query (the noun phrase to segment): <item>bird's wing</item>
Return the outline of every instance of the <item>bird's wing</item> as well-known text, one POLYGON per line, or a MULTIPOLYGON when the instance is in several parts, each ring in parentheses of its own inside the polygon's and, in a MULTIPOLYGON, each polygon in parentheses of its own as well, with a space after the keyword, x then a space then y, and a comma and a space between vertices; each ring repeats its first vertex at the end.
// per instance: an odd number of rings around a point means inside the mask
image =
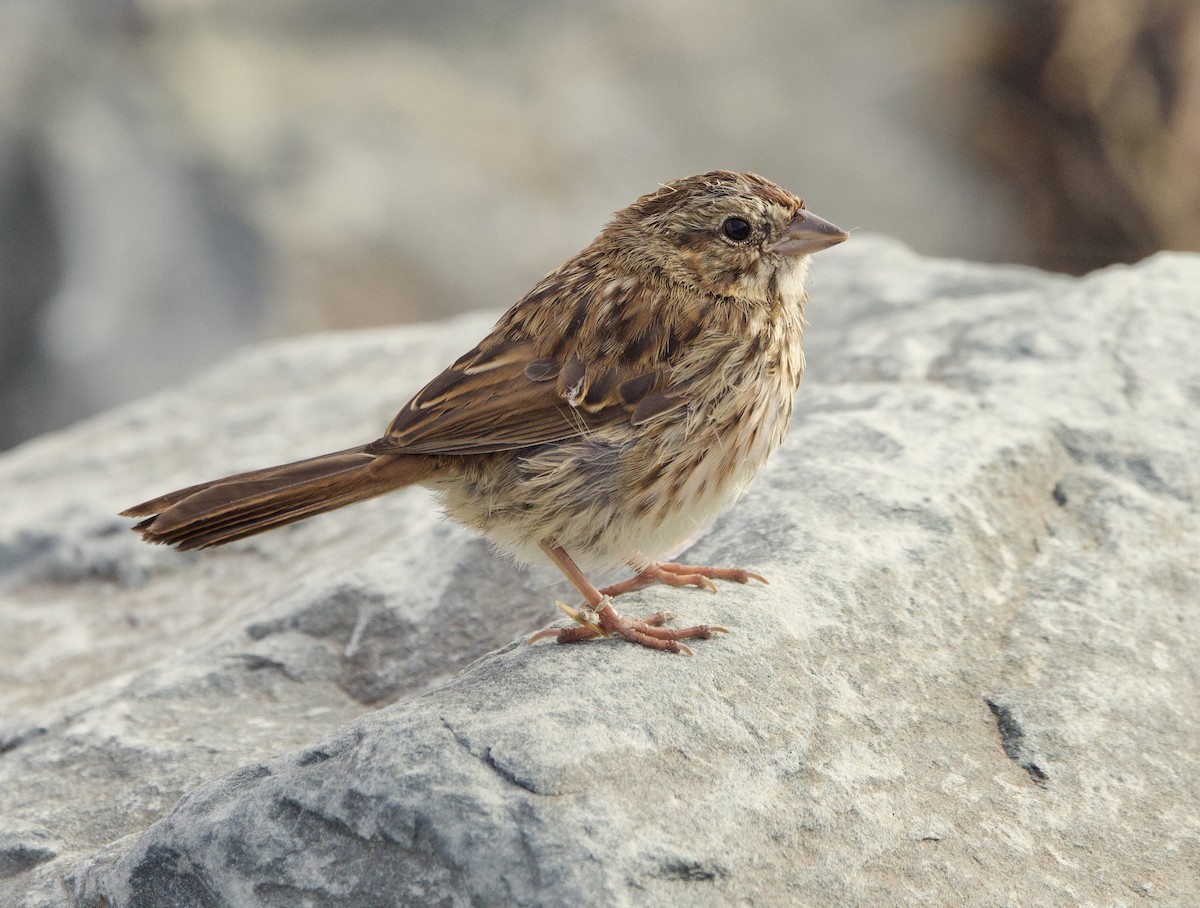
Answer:
POLYGON ((511 450, 574 437, 623 420, 638 425, 686 406, 681 387, 670 387, 661 371, 619 364, 619 356, 581 358, 576 348, 557 352, 555 356, 541 356, 532 340, 508 337, 497 331, 426 385, 396 416, 384 437, 366 447, 367 453, 470 454, 511 450))

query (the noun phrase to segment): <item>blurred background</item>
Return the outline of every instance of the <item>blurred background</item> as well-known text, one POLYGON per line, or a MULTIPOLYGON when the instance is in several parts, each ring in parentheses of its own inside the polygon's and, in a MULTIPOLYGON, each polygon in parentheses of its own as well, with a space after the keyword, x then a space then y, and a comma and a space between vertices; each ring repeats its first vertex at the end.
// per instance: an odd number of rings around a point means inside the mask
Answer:
POLYGON ((1165 248, 1200 250, 1200 4, 1193 0, 666 0, 442 0, 0 0, 0 449, 188 377, 246 344, 268 337, 436 318, 468 309, 508 307, 540 276, 590 241, 611 212, 665 180, 717 167, 755 170, 803 194, 812 209, 842 226, 893 234, 923 254, 1026 263, 1076 274, 1165 248))

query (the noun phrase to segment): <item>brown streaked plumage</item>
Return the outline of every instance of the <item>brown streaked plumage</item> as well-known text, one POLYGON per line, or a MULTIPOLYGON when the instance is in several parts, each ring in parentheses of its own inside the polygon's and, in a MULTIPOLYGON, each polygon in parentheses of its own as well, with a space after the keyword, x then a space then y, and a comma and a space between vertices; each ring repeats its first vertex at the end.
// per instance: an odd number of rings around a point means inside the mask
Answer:
POLYGON ((450 516, 488 536, 498 548, 524 562, 549 558, 585 597, 581 609, 564 608, 581 626, 538 633, 565 643, 613 633, 650 647, 690 653, 680 641, 725 629, 701 625, 676 631, 663 627, 667 614, 635 622, 614 610, 610 598, 653 582, 714 587, 712 579, 763 579, 745 570, 660 563, 736 498, 785 435, 804 364, 801 346, 808 254, 843 241, 847 234, 805 210, 801 199, 758 175, 716 171, 671 182, 619 212, 591 245, 544 278, 503 316, 488 336, 427 385, 400 411, 382 438, 358 448, 202 483, 132 507, 123 514, 145 518, 135 528, 146 540, 187 549, 218 545, 417 482, 437 489, 450 516), (632 579, 597 590, 584 572, 628 564, 639 572, 632 579))

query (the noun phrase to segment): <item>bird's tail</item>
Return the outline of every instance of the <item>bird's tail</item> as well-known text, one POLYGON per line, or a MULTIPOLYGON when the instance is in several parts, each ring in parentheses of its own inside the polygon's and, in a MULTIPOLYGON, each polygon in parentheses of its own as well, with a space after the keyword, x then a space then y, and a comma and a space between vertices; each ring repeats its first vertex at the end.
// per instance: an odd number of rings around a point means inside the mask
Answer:
POLYGON ((279 466, 234 475, 182 489, 122 511, 122 516, 147 518, 132 528, 148 542, 173 545, 181 549, 196 549, 223 544, 385 493, 432 477, 440 469, 436 457, 368 454, 360 447, 279 466))

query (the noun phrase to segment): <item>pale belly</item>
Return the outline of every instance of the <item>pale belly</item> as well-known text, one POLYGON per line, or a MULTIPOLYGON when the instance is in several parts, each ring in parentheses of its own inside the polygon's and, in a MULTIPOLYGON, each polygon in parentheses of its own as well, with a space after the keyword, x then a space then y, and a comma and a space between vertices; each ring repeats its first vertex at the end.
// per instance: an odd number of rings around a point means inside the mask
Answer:
POLYGON ((561 545, 585 571, 608 571, 631 563, 642 564, 674 554, 740 496, 772 451, 784 440, 800 369, 782 369, 775 375, 746 384, 731 397, 692 409, 687 416, 632 430, 628 425, 606 428, 587 437, 479 459, 466 474, 436 488, 450 517, 484 533, 499 550, 524 563, 546 561, 539 545, 544 540, 561 545))

